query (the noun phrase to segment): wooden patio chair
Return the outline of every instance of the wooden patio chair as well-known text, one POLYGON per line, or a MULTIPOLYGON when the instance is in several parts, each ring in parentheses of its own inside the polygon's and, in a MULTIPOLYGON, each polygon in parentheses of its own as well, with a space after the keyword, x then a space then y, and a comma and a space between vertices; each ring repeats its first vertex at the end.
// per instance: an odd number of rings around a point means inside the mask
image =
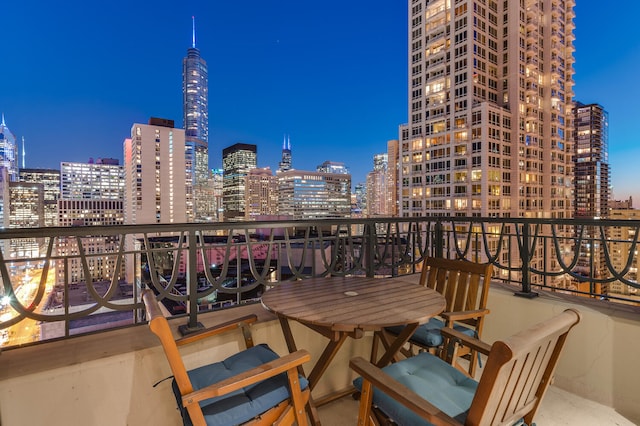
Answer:
MULTIPOLYGON (((446 307, 444 312, 418 328, 409 341, 411 344, 435 354, 437 350, 442 350, 447 346, 440 331, 445 326, 479 339, 481 338, 485 317, 490 311, 486 308, 493 265, 489 263, 483 264, 462 260, 428 257, 423 263, 419 283, 441 293, 446 298, 446 307)), ((460 356, 464 356, 469 362, 467 368, 456 361, 456 367, 474 378, 478 362, 478 353, 474 348, 464 347, 459 349, 460 356)), ((397 335, 402 331, 403 326, 386 328, 379 336, 386 348, 392 339, 387 333, 397 335)), ((405 357, 414 354, 409 351, 404 351, 405 357)))
POLYGON ((253 315, 230 321, 175 340, 166 319, 163 315, 152 290, 145 290, 142 295, 151 331, 156 334, 161 342, 174 377, 172 387, 185 425, 225 425, 247 424, 256 425, 289 424, 307 425, 305 409, 310 393, 307 380, 298 373, 298 368, 311 358, 305 349, 280 357, 265 344, 255 346, 248 327, 258 319, 253 315), (233 355, 225 360, 187 371, 179 352, 178 347, 226 332, 238 329, 242 331, 247 349, 233 355))
POLYGON ((380 369, 359 357, 351 360, 350 367, 362 376, 354 381, 354 385, 361 390, 361 395, 358 425, 384 424, 382 419, 390 420, 399 425, 511 425, 524 421, 527 425, 531 423, 551 381, 569 330, 580 321, 580 312, 569 308, 559 315, 516 334, 503 341, 497 341, 491 346, 449 328, 442 329, 451 337, 475 348, 483 354, 489 355, 479 382, 473 380, 443 360, 429 353, 425 352, 380 369))

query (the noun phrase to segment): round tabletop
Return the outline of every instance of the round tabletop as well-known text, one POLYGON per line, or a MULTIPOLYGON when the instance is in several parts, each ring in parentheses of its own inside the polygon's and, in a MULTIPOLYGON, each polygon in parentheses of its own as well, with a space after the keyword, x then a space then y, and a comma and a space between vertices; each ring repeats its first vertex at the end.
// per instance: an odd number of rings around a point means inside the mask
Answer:
POLYGON ((262 304, 268 310, 280 316, 295 320, 301 323, 331 328, 336 331, 353 331, 357 330, 372 331, 380 330, 385 327, 415 323, 424 324, 432 317, 442 312, 445 308, 445 298, 436 291, 408 281, 406 277, 399 278, 330 277, 281 282, 276 286, 267 290, 262 297, 262 304))

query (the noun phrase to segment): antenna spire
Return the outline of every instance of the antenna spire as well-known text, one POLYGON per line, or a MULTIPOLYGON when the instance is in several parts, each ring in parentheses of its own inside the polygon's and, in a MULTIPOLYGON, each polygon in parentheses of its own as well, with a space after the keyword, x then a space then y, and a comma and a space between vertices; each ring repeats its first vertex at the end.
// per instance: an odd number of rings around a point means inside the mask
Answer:
POLYGON ((1 124, 2 126, 6 126, 5 121, 4 113, 2 113, 2 120, 1 124))
POLYGON ((195 16, 192 16, 192 47, 195 48, 196 48, 196 40, 195 21, 195 16))

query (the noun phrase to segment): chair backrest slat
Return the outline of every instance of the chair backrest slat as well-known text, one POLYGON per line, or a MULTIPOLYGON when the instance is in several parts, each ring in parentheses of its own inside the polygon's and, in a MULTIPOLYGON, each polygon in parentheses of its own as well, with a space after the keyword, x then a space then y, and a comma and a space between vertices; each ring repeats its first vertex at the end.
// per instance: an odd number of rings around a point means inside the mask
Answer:
MULTIPOLYGON (((464 260, 458 260, 428 257, 423 263, 420 280, 420 284, 436 290, 444 296, 447 304, 445 311, 449 312, 474 310, 486 308, 489 286, 492 270, 492 265, 475 263, 464 260)), ((473 319, 465 322, 475 327, 477 321, 473 319)))

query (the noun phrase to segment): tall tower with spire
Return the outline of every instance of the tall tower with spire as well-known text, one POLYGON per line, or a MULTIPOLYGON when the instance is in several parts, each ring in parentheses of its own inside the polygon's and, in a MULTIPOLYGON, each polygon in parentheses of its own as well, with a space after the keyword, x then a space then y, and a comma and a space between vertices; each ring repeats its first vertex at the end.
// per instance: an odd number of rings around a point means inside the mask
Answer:
POLYGON ((8 180, 13 182, 18 180, 18 170, 19 164, 18 151, 15 137, 6 125, 4 114, 3 112, 0 124, 0 167, 6 169, 8 180))
POLYGON ((285 136, 283 141, 282 154, 282 159, 280 163, 279 162, 279 167, 278 171, 282 172, 287 171, 292 169, 292 158, 290 138, 287 136, 285 136))
POLYGON ((195 220, 212 215, 207 211, 205 198, 203 195, 209 178, 208 131, 208 71, 206 61, 201 58, 199 50, 196 45, 195 17, 192 17, 192 44, 183 60, 183 114, 186 144, 186 160, 187 171, 191 174, 193 186, 188 197, 192 198, 195 205, 195 220))

